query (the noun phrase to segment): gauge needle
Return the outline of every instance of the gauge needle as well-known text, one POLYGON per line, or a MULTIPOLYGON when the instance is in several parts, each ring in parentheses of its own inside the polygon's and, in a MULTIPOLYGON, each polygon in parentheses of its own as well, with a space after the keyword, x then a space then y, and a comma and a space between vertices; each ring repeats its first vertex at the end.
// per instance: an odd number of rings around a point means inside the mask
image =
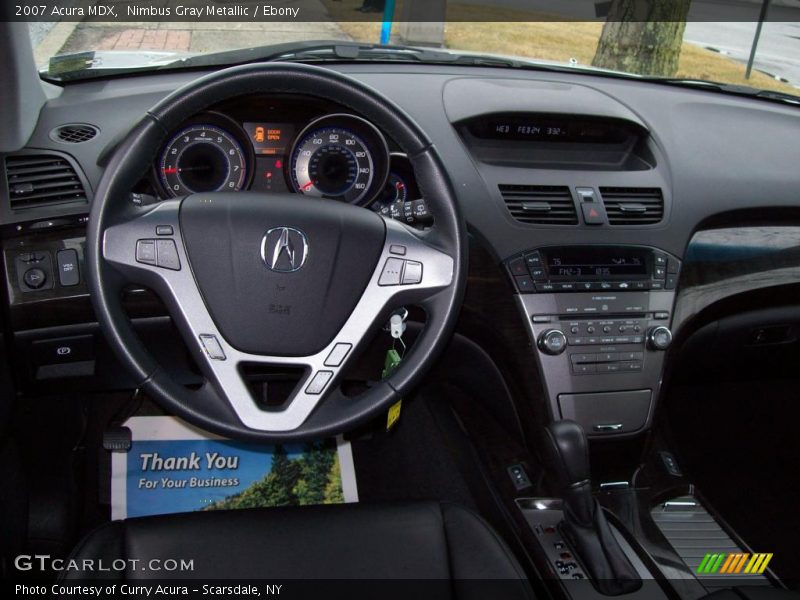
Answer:
POLYGON ((300 188, 304 191, 306 191, 311 188, 314 184, 314 182, 310 181, 309 182, 305 184, 300 188))
POLYGON ((163 169, 163 174, 175 174, 180 172, 199 171, 206 171, 211 170, 212 167, 207 165, 200 165, 196 166, 177 168, 175 167, 163 169))

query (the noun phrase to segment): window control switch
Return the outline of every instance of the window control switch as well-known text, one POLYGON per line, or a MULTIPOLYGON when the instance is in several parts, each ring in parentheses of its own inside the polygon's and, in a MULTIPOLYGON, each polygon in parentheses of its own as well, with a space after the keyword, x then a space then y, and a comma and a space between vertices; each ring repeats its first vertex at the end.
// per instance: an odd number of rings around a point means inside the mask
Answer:
POLYGON ((508 467, 507 471, 516 489, 520 491, 531 487, 532 485, 530 480, 522 464, 515 464, 508 467))

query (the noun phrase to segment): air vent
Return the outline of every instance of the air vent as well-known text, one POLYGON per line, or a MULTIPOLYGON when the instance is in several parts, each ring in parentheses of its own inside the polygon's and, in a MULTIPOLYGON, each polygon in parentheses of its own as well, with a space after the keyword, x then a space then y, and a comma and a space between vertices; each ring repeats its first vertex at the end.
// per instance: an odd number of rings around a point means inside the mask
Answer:
POLYGON ((50 205, 79 202, 88 202, 83 183, 68 160, 58 155, 28 155, 6 156, 5 163, 10 204, 11 208, 17 210, 50 205))
POLYGON ((600 193, 603 200, 610 225, 645 225, 658 223, 662 220, 664 211, 664 204, 662 192, 659 188, 634 188, 612 187, 600 187, 600 193))
POLYGON ((531 224, 566 225, 576 225, 578 221, 575 205, 569 188, 565 186, 504 185, 499 185, 499 189, 510 213, 519 222, 531 224))
POLYGON ((60 126, 52 130, 50 134, 51 139, 60 142, 68 144, 77 144, 89 141, 95 137, 99 131, 95 126, 87 124, 70 124, 60 126))

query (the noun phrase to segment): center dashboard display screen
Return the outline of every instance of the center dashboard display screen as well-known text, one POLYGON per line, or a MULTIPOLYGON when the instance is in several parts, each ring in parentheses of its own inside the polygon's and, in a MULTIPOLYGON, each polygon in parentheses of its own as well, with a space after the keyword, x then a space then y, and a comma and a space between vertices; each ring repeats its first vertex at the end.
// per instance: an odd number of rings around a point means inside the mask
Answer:
POLYGON ((637 249, 614 247, 599 247, 583 248, 570 247, 546 249, 542 252, 549 280, 554 281, 600 280, 607 279, 639 279, 648 277, 648 256, 646 252, 637 249))

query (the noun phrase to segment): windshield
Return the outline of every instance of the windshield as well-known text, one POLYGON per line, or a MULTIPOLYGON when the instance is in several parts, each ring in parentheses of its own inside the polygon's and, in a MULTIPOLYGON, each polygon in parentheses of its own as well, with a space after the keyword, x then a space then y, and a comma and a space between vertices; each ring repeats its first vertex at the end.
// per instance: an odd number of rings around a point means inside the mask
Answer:
MULTIPOLYGON (((239 63, 249 60, 379 60, 452 61, 450 54, 516 59, 496 66, 535 68, 534 61, 572 69, 600 69, 608 73, 730 84, 800 96, 800 0, 741 0, 750 10, 730 16, 718 11, 716 0, 641 0, 641 5, 650 4, 649 14, 636 10, 637 0, 592 1, 574 0, 493 0, 425 1, 422 8, 407 0, 298 0, 270 5, 229 1, 216 3, 120 3, 111 15, 60 12, 57 20, 45 20, 49 15, 29 16, 38 20, 29 24, 35 56, 45 78, 60 80, 108 75, 121 71, 239 63), (322 42, 356 42, 370 46, 346 53, 321 47, 322 42), (389 51, 379 44, 401 45, 440 50, 415 54, 389 51), (292 52, 292 43, 314 40, 316 51, 292 52), (229 51, 256 47, 259 52, 238 55, 229 51), (669 13, 657 13, 658 5, 669 5, 669 13), (566 6, 573 10, 558 12, 566 6)), ((56 4, 81 7, 95 4, 63 1, 56 4)))

